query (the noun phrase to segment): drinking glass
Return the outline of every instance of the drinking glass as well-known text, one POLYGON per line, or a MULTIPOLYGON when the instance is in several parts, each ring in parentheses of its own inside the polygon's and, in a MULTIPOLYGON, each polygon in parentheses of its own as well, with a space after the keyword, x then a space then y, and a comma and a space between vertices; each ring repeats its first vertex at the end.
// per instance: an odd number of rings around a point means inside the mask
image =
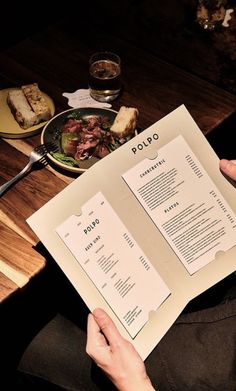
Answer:
POLYGON ((103 102, 108 102, 113 100, 117 98, 120 92, 121 88, 121 61, 119 55, 108 51, 103 51, 95 53, 90 57, 89 62, 89 89, 91 97, 98 101, 103 102))
POLYGON ((197 13, 197 20, 200 26, 204 28, 206 30, 213 30, 218 26, 220 26, 223 22, 225 17, 226 11, 226 7, 227 1, 225 0, 199 0, 198 2, 197 13))

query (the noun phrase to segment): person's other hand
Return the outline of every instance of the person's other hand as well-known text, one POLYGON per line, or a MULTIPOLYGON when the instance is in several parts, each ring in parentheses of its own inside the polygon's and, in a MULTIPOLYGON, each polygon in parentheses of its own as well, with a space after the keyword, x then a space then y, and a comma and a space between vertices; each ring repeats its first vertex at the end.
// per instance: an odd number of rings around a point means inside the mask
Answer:
POLYGON ((220 166, 221 171, 231 178, 231 179, 236 180, 236 160, 233 160, 221 159, 219 164, 220 166))
POLYGON ((104 310, 97 308, 88 316, 86 352, 106 374, 120 391, 144 391, 154 390, 147 375, 144 363, 132 344, 121 336, 117 328, 112 320, 104 310))

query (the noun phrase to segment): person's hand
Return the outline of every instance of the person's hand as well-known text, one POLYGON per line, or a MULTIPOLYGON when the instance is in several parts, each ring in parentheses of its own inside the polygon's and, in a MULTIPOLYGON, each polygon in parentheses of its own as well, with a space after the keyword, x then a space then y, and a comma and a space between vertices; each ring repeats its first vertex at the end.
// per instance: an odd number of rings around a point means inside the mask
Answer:
POLYGON ((106 374, 120 391, 144 391, 155 390, 152 386, 149 378, 146 372, 145 366, 143 361, 131 343, 122 337, 112 320, 104 310, 97 308, 88 317, 86 352, 106 374))
POLYGON ((236 160, 233 160, 221 159, 219 164, 220 168, 221 171, 232 179, 235 180, 236 180, 236 160))

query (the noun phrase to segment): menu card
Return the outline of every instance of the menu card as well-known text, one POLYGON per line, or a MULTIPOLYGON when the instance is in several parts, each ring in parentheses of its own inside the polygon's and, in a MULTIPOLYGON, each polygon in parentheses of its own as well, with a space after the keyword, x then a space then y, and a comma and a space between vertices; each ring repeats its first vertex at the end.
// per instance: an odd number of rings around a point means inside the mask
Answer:
POLYGON ((90 309, 101 307, 105 309, 113 319, 122 335, 133 343, 143 359, 147 357, 179 315, 190 300, 235 271, 236 247, 236 206, 235 187, 220 172, 218 158, 186 108, 182 105, 178 108, 145 130, 118 149, 99 161, 31 216, 27 221, 54 258, 90 309))
POLYGON ((150 311, 155 311, 167 297, 171 293, 158 273, 154 268, 130 233, 102 194, 98 192, 94 197, 87 202, 83 207, 81 216, 72 215, 60 226, 56 230, 85 271, 132 337, 136 335, 148 320, 150 311), (145 295, 142 293, 145 285, 145 295), (156 292, 155 296, 152 292, 156 292))
POLYGON ((145 210, 173 249, 190 274, 194 273, 214 259, 217 251, 226 251, 236 244, 236 219, 234 213, 182 136, 180 135, 163 147, 158 150, 158 157, 152 160, 145 159, 132 168, 122 176, 145 210))

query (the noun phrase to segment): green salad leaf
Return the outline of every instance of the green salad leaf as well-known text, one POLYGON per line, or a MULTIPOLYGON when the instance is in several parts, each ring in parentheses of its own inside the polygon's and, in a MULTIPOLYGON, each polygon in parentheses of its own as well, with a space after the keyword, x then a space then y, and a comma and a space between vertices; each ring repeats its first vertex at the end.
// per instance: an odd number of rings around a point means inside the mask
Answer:
POLYGON ((69 157, 64 154, 59 152, 54 152, 56 153, 51 152, 51 154, 53 157, 54 158, 60 162, 64 164, 68 165, 72 167, 74 166, 78 166, 78 162, 72 157, 69 157))
POLYGON ((73 113, 68 114, 66 118, 66 120, 71 119, 78 119, 79 118, 77 113, 75 112, 71 112, 73 113))

